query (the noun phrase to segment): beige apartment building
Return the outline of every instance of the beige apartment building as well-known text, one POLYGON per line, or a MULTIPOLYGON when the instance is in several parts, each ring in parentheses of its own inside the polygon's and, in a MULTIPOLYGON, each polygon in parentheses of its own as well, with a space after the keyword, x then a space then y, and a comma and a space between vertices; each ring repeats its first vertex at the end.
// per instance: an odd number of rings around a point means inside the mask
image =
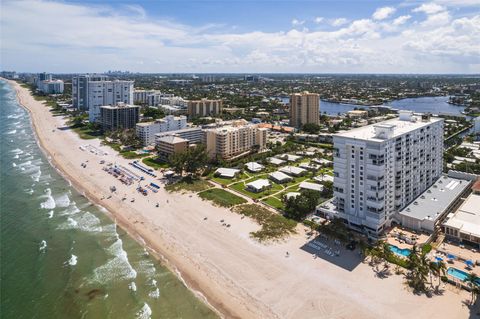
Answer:
POLYGON ((198 117, 213 116, 221 114, 223 105, 223 101, 220 99, 214 100, 204 99, 199 100, 189 100, 187 103, 187 113, 190 118, 194 117, 198 117))
POLYGON ((177 136, 171 135, 161 137, 156 140, 156 147, 158 152, 158 156, 166 160, 172 155, 175 154, 180 153, 188 149, 189 145, 189 140, 177 136))
POLYGON ((319 94, 306 92, 300 93, 295 93, 290 96, 290 125, 300 129, 304 124, 310 123, 319 124, 319 117, 320 113, 319 106, 319 94))
POLYGON ((205 130, 205 139, 207 151, 210 157, 213 158, 218 157, 225 160, 229 160, 243 156, 253 152, 262 150, 266 148, 267 138, 267 129, 259 127, 255 125, 243 125, 240 123, 234 123, 230 126, 227 126, 205 130))

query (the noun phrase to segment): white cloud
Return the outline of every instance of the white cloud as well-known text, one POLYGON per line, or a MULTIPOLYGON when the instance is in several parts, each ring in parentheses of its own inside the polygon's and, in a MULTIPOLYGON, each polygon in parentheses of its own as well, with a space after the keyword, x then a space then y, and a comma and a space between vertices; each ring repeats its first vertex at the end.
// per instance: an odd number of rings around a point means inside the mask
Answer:
POLYGON ((404 16, 400 16, 395 19, 394 19, 392 24, 395 26, 399 26, 404 24, 412 17, 409 15, 402 15, 404 16))
POLYGON ((396 11, 396 9, 392 7, 383 7, 377 9, 372 16, 374 20, 383 20, 387 18, 391 15, 396 11))
POLYGON ((314 22, 318 24, 324 21, 324 18, 322 17, 316 17, 314 20, 314 22))
POLYGON ((107 7, 48 1, 6 1, 2 5, 0 54, 3 68, 21 71, 76 72, 100 72, 110 69, 123 69, 142 72, 374 72, 390 73, 463 72, 480 73, 480 14, 460 17, 451 17, 447 10, 433 11, 420 23, 412 21, 409 15, 399 17, 393 20, 380 21, 366 18, 349 22, 344 18, 338 19, 335 30, 309 30, 303 27, 283 32, 237 32, 228 26, 211 24, 196 27, 159 19, 154 19, 142 14, 142 8, 123 8, 120 12, 107 7))
POLYGON ((291 22, 292 25, 295 26, 300 26, 304 24, 306 22, 303 20, 293 19, 291 22))
POLYGON ((347 19, 343 18, 338 18, 331 21, 331 23, 332 26, 341 26, 347 23, 348 21, 347 19))
POLYGON ((428 16, 426 20, 421 23, 422 26, 427 27, 436 27, 444 25, 449 23, 450 21, 450 15, 447 11, 443 11, 441 12, 429 15, 428 16))
POLYGON ((428 15, 437 13, 446 9, 442 6, 435 3, 425 3, 412 10, 412 12, 422 12, 428 15))

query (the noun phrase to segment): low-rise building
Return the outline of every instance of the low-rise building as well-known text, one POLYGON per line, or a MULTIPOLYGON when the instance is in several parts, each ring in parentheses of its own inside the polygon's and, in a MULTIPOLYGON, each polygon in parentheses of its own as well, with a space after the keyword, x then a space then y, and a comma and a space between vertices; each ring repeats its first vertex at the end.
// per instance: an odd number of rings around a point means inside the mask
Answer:
POLYGON ((272 173, 270 173, 269 176, 270 179, 279 184, 286 183, 291 181, 294 179, 290 176, 285 174, 285 173, 278 171, 272 173))
POLYGON ((360 118, 367 117, 368 115, 368 111, 364 110, 352 110, 347 112, 347 115, 352 118, 360 118))
POLYGON ((456 212, 448 214, 446 220, 443 224, 443 229, 446 236, 449 239, 476 246, 480 249, 480 195, 472 193, 464 202, 456 212))
POLYGON ((187 120, 186 116, 173 117, 173 115, 169 115, 164 118, 157 120, 153 122, 149 122, 137 123, 136 127, 136 131, 137 135, 144 145, 146 146, 155 144, 155 135, 159 133, 184 129, 187 127, 187 120))
POLYGON ((252 182, 246 184, 246 189, 252 192, 254 192, 256 193, 264 191, 266 189, 271 187, 271 182, 266 179, 259 179, 252 182))
POLYGON ((190 144, 188 140, 177 136, 170 135, 159 137, 156 141, 156 146, 159 157, 165 160, 169 158, 171 155, 183 152, 189 148, 190 144))
POLYGON ((266 160, 268 160, 270 164, 278 166, 282 165, 286 162, 285 161, 274 157, 271 157, 266 160))
POLYGON ((214 175, 217 176, 224 178, 234 178, 238 173, 239 175, 240 171, 239 169, 227 168, 219 168, 215 171, 214 175))
POLYGON ((199 144, 197 143, 203 144, 205 141, 204 133, 202 129, 197 127, 193 127, 195 128, 186 128, 181 130, 171 131, 164 132, 155 134, 155 139, 156 143, 159 138, 166 136, 175 136, 183 138, 189 140, 190 144, 199 144))
POLYGON ((291 166, 287 166, 280 168, 280 170, 279 171, 291 176, 295 176, 296 177, 305 175, 307 171, 304 169, 299 167, 291 166))
POLYGON ((458 206, 461 203, 460 198, 467 193, 471 184, 471 181, 454 178, 444 175, 437 180, 434 184, 427 189, 402 210, 395 214, 394 218, 403 226, 407 228, 419 231, 433 232, 445 216, 451 212, 455 211, 458 206))
POLYGON ((113 131, 119 129, 128 129, 135 128, 136 124, 139 120, 139 106, 120 103, 114 106, 108 105, 100 107, 100 114, 102 130, 107 131, 113 131))
POLYGON ((303 182, 300 183, 299 187, 300 189, 317 191, 319 192, 323 191, 324 186, 320 184, 303 181, 303 182))
POLYGON ((249 162, 245 164, 247 170, 249 170, 251 172, 256 173, 262 171, 265 167, 262 165, 256 162, 249 162))

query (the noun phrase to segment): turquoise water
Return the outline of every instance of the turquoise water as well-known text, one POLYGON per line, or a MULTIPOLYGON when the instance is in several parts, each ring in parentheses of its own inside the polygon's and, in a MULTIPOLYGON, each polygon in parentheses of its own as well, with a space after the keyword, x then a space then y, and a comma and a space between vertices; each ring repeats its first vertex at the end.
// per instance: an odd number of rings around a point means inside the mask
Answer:
MULTIPOLYGON (((460 280, 460 281, 464 281, 467 277, 468 274, 467 273, 463 271, 453 267, 449 267, 447 270, 447 274, 448 274, 460 280)), ((480 285, 480 279, 477 279, 477 284, 480 285)))
POLYGON ((215 314, 195 297, 174 275, 113 223, 104 213, 71 187, 49 164, 36 144, 27 113, 17 104, 13 90, 6 82, 0 81, 0 141, 1 145, 0 240, 0 270, 1 276, 0 299, 0 318, 216 318, 215 314))
POLYGON ((391 251, 396 254, 406 257, 408 257, 410 255, 411 251, 408 249, 401 249, 398 247, 394 245, 389 245, 391 251))

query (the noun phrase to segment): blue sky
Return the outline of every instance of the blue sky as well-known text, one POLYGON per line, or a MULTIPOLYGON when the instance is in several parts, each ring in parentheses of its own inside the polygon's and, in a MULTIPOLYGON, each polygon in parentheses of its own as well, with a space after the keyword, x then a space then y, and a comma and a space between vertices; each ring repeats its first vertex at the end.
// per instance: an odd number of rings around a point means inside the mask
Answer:
POLYGON ((23 1, 3 0, 2 4, 1 27, 1 68, 22 71, 74 72, 100 72, 111 69, 117 69, 144 72, 234 72, 249 73, 253 72, 378 73, 480 73, 480 7, 475 0, 391 1, 231 1, 178 0, 174 1, 66 1, 29 0, 23 1))

